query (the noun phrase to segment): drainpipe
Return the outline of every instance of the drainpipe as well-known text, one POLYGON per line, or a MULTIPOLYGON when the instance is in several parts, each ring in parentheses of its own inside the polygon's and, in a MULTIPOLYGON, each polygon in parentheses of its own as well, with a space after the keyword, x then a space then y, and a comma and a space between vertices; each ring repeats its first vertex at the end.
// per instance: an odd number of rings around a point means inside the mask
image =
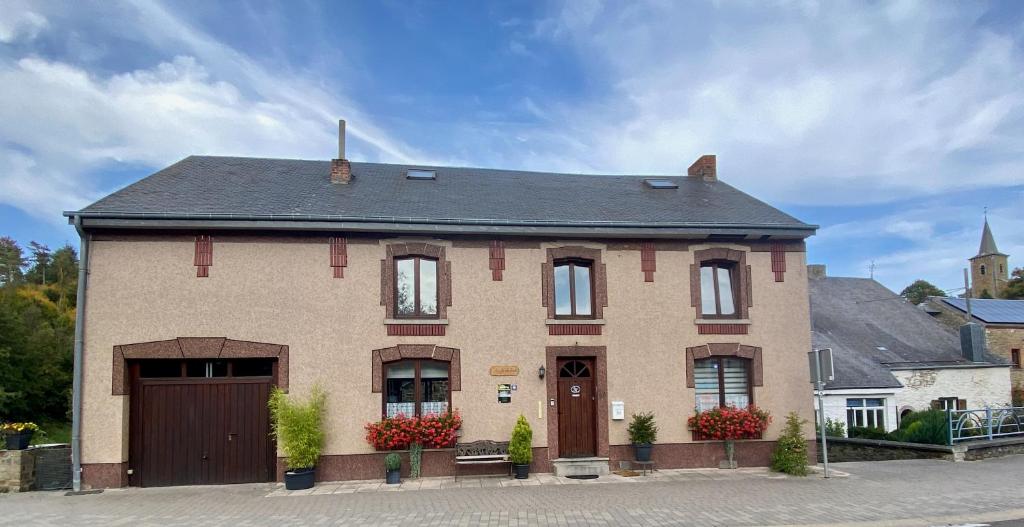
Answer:
POLYGON ((81 216, 77 215, 72 218, 80 239, 79 265, 76 304, 76 315, 73 356, 73 382, 71 447, 72 461, 72 481, 73 491, 77 492, 81 490, 81 411, 83 366, 84 324, 87 288, 86 284, 88 273, 88 252, 89 238, 82 226, 81 216))

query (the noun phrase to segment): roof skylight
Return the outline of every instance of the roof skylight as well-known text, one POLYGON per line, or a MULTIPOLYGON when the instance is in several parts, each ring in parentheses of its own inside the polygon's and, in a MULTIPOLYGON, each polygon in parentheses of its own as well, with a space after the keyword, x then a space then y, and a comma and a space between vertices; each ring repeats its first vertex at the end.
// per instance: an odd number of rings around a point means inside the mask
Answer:
POLYGON ((678 184, 670 180, 666 179, 645 179, 644 181, 647 186, 653 189, 674 189, 678 188, 678 184))
POLYGON ((436 173, 434 170, 412 169, 407 170, 407 179, 414 180, 432 180, 436 179, 436 173))

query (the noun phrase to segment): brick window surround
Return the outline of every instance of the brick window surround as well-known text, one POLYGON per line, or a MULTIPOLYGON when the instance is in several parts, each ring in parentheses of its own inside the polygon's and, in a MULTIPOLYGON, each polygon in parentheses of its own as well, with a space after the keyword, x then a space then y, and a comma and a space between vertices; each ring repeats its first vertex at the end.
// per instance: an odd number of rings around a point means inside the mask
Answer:
POLYGON ((438 291, 437 318, 423 318, 421 323, 415 323, 420 319, 404 318, 402 324, 387 324, 389 336, 443 336, 445 332, 445 322, 447 318, 447 307, 452 306, 451 283, 451 264, 446 259, 446 251, 444 246, 422 243, 401 243, 386 245, 386 257, 381 262, 381 305, 386 307, 385 318, 389 320, 397 320, 395 302, 395 259, 410 256, 421 256, 437 260, 437 285, 438 291))
POLYGON ((461 372, 460 349, 444 347, 428 344, 399 344, 399 345, 387 348, 373 350, 371 354, 371 372, 372 376, 371 387, 372 393, 381 393, 383 389, 383 364, 406 359, 429 359, 449 363, 449 380, 451 392, 461 391, 461 372))
POLYGON ((603 308, 608 306, 607 283, 607 275, 606 268, 601 259, 601 250, 575 246, 567 246, 547 249, 547 260, 542 265, 542 305, 547 308, 547 318, 551 320, 556 318, 555 314, 554 267, 555 261, 570 258, 574 258, 592 261, 593 299, 592 297, 594 319, 603 319, 603 308))
POLYGON ((735 357, 749 359, 751 368, 751 384, 755 387, 763 386, 762 348, 734 343, 709 343, 699 346, 686 348, 685 356, 686 364, 686 384, 688 388, 695 388, 694 371, 694 361, 714 357, 735 357))
POLYGON ((248 358, 277 358, 277 386, 287 393, 288 389, 289 351, 288 345, 236 340, 220 337, 179 337, 175 339, 113 346, 112 395, 129 395, 128 360, 149 359, 225 359, 248 358))
MULTIPOLYGON (((746 253, 742 251, 724 248, 713 248, 694 251, 694 262, 690 267, 691 306, 695 308, 696 319, 703 319, 707 318, 702 312, 700 272, 702 263, 712 261, 721 261, 732 262, 735 266, 735 272, 731 274, 735 283, 735 295, 736 319, 749 319, 749 309, 752 305, 751 286, 751 271, 750 266, 746 265, 746 253)), ((729 324, 729 318, 721 317, 721 325, 729 324)))

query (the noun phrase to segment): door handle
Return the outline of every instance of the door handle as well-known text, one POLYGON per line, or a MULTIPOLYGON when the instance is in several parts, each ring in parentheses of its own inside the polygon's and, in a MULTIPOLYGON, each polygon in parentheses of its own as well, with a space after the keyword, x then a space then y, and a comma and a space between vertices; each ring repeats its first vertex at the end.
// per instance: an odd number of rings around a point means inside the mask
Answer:
POLYGON ((237 433, 228 433, 228 440, 229 442, 232 441, 235 436, 237 436, 237 433))
POLYGON ((204 461, 208 460, 208 456, 205 452, 201 457, 202 460, 204 461))

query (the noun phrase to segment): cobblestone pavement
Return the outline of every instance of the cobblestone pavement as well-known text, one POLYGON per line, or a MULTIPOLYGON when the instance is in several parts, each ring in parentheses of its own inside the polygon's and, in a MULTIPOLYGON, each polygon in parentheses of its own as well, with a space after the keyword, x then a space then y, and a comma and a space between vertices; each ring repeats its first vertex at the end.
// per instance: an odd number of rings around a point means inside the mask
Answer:
POLYGON ((511 487, 444 488, 409 492, 372 490, 352 493, 275 496, 278 484, 114 490, 92 495, 69 496, 53 492, 0 495, 0 525, 397 525, 479 525, 496 526, 545 525, 753 525, 874 523, 881 525, 937 525, 979 523, 1024 518, 1024 455, 966 463, 925 460, 835 464, 848 477, 771 478, 748 474, 709 471, 705 477, 632 483, 530 485, 511 487))

